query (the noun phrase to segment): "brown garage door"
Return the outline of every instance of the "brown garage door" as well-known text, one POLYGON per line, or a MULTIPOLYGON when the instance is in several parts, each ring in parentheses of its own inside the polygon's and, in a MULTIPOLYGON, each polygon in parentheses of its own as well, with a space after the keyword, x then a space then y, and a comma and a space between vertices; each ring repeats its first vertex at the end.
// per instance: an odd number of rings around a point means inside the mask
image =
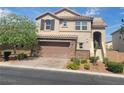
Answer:
POLYGON ((40 42, 40 56, 45 57, 53 57, 66 58, 70 57, 70 53, 71 51, 70 46, 70 42, 40 42))

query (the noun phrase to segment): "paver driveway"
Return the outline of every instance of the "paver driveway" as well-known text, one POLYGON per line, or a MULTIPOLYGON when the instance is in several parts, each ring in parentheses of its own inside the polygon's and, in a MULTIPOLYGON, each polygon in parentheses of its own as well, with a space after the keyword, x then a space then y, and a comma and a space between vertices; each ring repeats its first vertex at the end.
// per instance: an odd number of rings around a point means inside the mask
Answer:
POLYGON ((4 62, 4 64, 9 64, 18 65, 29 66, 40 67, 44 67, 57 68, 61 68, 61 69, 65 67, 66 63, 70 60, 69 59, 57 58, 51 58, 39 57, 37 58, 30 58, 26 60, 20 61, 16 61, 4 62))

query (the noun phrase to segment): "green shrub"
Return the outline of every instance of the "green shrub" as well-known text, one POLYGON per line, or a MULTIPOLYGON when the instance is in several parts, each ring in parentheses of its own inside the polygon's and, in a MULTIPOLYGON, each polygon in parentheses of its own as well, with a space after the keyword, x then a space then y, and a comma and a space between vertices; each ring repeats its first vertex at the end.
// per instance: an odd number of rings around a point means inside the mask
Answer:
POLYGON ((81 59, 81 63, 83 64, 87 63, 87 59, 81 59))
POLYGON ((79 69, 79 65, 78 65, 74 63, 71 63, 67 65, 67 67, 68 69, 77 70, 79 69))
POLYGON ((27 58, 27 54, 21 53, 17 55, 17 59, 20 60, 26 59, 27 58))
POLYGON ((107 65, 107 70, 108 70, 114 73, 122 73, 123 71, 123 64, 114 62, 109 62, 105 65, 107 65))
POLYGON ((73 62, 75 58, 76 57, 73 57, 69 60, 73 62))
POLYGON ((109 59, 105 57, 104 59, 103 57, 103 62, 106 66, 109 61, 109 59))
POLYGON ((76 64, 79 65, 80 65, 80 59, 75 57, 71 58, 71 61, 76 64))
POLYGON ((99 58, 98 56, 96 57, 91 57, 89 58, 91 63, 92 63, 96 62, 99 58))
POLYGON ((89 70, 90 68, 90 64, 86 63, 84 65, 84 69, 89 70))

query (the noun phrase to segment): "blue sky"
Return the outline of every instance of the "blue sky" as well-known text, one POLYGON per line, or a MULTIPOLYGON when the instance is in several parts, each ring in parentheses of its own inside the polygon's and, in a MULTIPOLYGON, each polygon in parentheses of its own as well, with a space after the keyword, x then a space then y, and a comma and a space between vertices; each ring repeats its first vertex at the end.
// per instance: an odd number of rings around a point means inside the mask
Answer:
MULTIPOLYGON (((116 7, 111 7, 107 8, 109 7, 102 8, 104 7, 97 8, 99 7, 95 8, 81 7, 73 7, 69 8, 81 14, 85 15, 98 16, 102 17, 108 26, 106 29, 106 39, 107 41, 111 40, 111 36, 110 34, 114 31, 115 31, 120 27, 121 23, 121 19, 124 18, 124 8, 116 7)), ((15 13, 19 15, 23 15, 27 16, 31 19, 35 21, 35 18, 45 12, 49 12, 47 11, 53 12, 61 8, 62 7, 37 7, 21 8, 12 7, 10 8, 0 8, 0 13, 4 12, 3 11, 7 13, 15 13)))

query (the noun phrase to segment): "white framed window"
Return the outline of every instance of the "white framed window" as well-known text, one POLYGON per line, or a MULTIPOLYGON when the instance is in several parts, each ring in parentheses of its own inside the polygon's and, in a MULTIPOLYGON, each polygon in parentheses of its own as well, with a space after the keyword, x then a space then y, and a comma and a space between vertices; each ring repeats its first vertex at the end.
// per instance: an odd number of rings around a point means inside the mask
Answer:
POLYGON ((81 23, 80 21, 76 21, 76 30, 82 30, 80 29, 81 23))
POLYGON ((81 41, 79 44, 79 48, 83 48, 83 43, 81 41))
POLYGON ((82 30, 87 30, 87 22, 86 21, 82 21, 82 30))
POLYGON ((62 21, 62 27, 67 27, 67 21, 62 21))
POLYGON ((76 30, 87 30, 87 22, 85 21, 76 21, 76 28, 75 26, 76 30))
POLYGON ((51 29, 51 20, 46 20, 46 30, 51 29))

